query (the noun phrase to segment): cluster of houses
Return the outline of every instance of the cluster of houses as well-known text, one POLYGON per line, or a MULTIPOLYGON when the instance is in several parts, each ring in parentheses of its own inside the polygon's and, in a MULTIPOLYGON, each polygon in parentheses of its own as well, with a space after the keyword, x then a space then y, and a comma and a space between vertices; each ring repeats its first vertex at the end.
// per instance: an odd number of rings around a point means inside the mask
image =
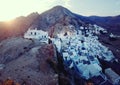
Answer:
MULTIPOLYGON (((58 34, 56 38, 50 38, 48 35, 48 33, 41 30, 33 29, 32 30, 30 29, 25 33, 24 38, 28 38, 28 39, 32 38, 37 39, 43 42, 48 42, 48 39, 51 39, 52 43, 56 46, 58 52, 62 54, 63 60, 65 67, 69 68, 69 70, 72 69, 81 77, 85 79, 89 79, 91 78, 100 76, 104 81, 100 82, 101 84, 108 80, 107 79, 106 77, 102 72, 102 70, 101 65, 98 59, 102 59, 109 62, 112 62, 115 58, 112 53, 108 48, 104 46, 98 41, 98 37, 93 34, 96 33, 100 34, 100 31, 104 31, 102 32, 105 33, 107 32, 102 28, 101 28, 96 25, 93 27, 97 29, 88 28, 80 27, 80 30, 78 31, 74 31, 74 33, 62 33, 58 34), (86 35, 87 33, 87 37, 86 35), (90 30, 91 29, 93 30, 90 30)), ((120 80, 120 76, 118 75, 114 72, 111 70, 113 69, 110 69, 106 70, 106 73, 110 73, 108 72, 110 71, 114 73, 112 74, 115 75, 115 73, 117 77, 116 81, 115 82, 111 80, 109 80, 113 82, 111 83, 118 83, 120 80)), ((106 76, 110 76, 109 74, 106 76)))
POLYGON ((54 44, 55 44, 59 52, 62 53, 63 57, 63 58, 65 65, 69 66, 69 68, 73 68, 77 70, 78 71, 79 71, 80 76, 85 77, 83 78, 88 79, 94 76, 97 76, 101 74, 102 70, 102 67, 101 69, 100 64, 97 57, 98 57, 107 61, 109 61, 113 60, 114 57, 111 51, 107 50, 109 49, 107 48, 100 43, 99 43, 97 36, 92 36, 90 33, 89 36, 85 37, 80 30, 78 35, 78 33, 74 35, 70 36, 72 35, 64 36, 60 36, 60 34, 58 34, 59 38, 54 40, 54 44))
POLYGON ((102 34, 100 33, 105 34, 108 33, 106 32, 108 31, 103 28, 99 26, 95 25, 93 25, 89 24, 88 27, 84 27, 82 26, 81 25, 80 30, 84 30, 86 34, 91 33, 98 34, 102 34))

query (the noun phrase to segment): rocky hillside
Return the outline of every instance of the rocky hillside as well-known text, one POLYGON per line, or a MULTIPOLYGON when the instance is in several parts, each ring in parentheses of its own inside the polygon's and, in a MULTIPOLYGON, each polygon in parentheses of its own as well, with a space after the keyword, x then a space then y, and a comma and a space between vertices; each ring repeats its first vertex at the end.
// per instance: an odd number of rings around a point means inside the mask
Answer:
POLYGON ((26 17, 22 16, 15 19, 9 22, 0 22, 0 41, 4 39, 6 39, 10 37, 21 36, 25 33, 24 32, 28 31, 27 30, 38 16, 40 14, 36 13, 33 13, 31 14, 26 17))
POLYGON ((57 6, 53 8, 39 15, 39 16, 36 21, 31 25, 34 26, 35 26, 40 29, 45 30, 51 29, 49 28, 56 26, 54 25, 60 24, 64 26, 69 25, 70 25, 70 24, 75 26, 76 29, 78 29, 80 25, 81 25, 85 22, 83 22, 75 16, 72 12, 65 8, 61 6, 57 6))
POLYGON ((25 17, 23 16, 17 18, 10 22, 0 22, 0 40, 1 40, 14 36, 20 36, 24 34, 24 32, 26 32, 28 28, 32 28, 37 27, 38 29, 42 29, 43 30, 48 31, 52 29, 55 29, 57 25, 62 26, 72 25, 74 26, 76 30, 78 30, 80 26, 88 26, 88 24, 98 24, 96 25, 101 26, 107 29, 109 30, 107 31, 111 31, 115 33, 120 34, 120 29, 119 31, 120 25, 120 18, 119 16, 111 17, 100 17, 94 16, 88 17, 80 15, 73 13, 67 9, 61 6, 56 6, 49 10, 44 12, 45 13, 40 14, 36 13, 33 13, 25 17))
POLYGON ((1 82, 7 79, 9 79, 13 80, 21 85, 58 85, 58 76, 55 72, 51 67, 49 63, 54 61, 54 63, 57 63, 57 61, 55 61, 55 57, 54 52, 53 45, 49 44, 41 43, 39 41, 29 40, 18 37, 17 38, 13 38, 5 40, 0 43, 0 78, 1 82))

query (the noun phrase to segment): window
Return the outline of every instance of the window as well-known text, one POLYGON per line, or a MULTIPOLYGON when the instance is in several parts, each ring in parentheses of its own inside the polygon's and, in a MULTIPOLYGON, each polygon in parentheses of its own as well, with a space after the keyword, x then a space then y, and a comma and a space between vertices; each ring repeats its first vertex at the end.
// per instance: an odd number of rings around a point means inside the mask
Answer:
POLYGON ((85 50, 84 46, 83 48, 82 46, 82 50, 85 50))
POLYGON ((76 64, 78 64, 78 61, 76 61, 76 64))
POLYGON ((36 35, 36 32, 33 34, 36 35))
POLYGON ((65 60, 67 60, 67 57, 65 57, 65 60))
POLYGON ((74 67, 70 68, 73 70, 74 70, 74 67))
POLYGON ((79 58, 79 64, 81 62, 79 58))

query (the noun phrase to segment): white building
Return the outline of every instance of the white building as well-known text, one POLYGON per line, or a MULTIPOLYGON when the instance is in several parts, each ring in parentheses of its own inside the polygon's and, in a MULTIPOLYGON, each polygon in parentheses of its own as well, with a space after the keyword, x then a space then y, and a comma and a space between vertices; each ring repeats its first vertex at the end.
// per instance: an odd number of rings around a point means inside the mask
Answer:
POLYGON ((24 38, 31 39, 36 39, 42 41, 40 42, 44 42, 48 43, 48 33, 44 31, 40 30, 37 30, 37 28, 33 29, 28 29, 28 31, 24 34, 24 38))
POLYGON ((103 33, 108 33, 106 32, 108 31, 103 28, 99 26, 95 25, 94 24, 95 29, 95 33, 98 34, 99 34, 101 30, 103 33))
POLYGON ((57 48, 58 52, 62 51, 61 50, 61 40, 59 39, 53 39, 53 41, 54 43, 57 48))
POLYGON ((110 68, 106 69, 105 68, 105 73, 107 77, 113 84, 114 85, 120 85, 120 76, 116 73, 110 68))

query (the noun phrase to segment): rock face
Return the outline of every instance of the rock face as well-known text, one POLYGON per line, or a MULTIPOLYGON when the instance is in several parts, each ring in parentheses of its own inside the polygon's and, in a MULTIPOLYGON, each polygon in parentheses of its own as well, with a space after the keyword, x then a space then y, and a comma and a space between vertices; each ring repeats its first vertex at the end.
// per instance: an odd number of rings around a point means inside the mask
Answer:
POLYGON ((55 58, 54 54, 54 50, 52 45, 50 44, 41 43, 37 41, 29 40, 21 38, 13 38, 11 39, 5 40, 2 42, 0 44, 1 48, 0 46, 0 64, 2 64, 4 66, 1 70, 0 68, 0 80, 7 80, 5 79, 9 78, 17 82, 21 85, 25 84, 26 85, 58 85, 58 76, 51 67, 47 61, 48 58, 51 61, 55 61, 54 58, 55 58))
POLYGON ((25 40, 21 38, 11 38, 13 39, 8 39, 1 42, 0 45, 0 54, 1 60, 0 58, 0 63, 6 63, 10 62, 10 61, 15 59, 22 55, 22 53, 23 55, 26 50, 27 50, 27 46, 28 48, 32 43, 32 41, 30 40, 25 40))

